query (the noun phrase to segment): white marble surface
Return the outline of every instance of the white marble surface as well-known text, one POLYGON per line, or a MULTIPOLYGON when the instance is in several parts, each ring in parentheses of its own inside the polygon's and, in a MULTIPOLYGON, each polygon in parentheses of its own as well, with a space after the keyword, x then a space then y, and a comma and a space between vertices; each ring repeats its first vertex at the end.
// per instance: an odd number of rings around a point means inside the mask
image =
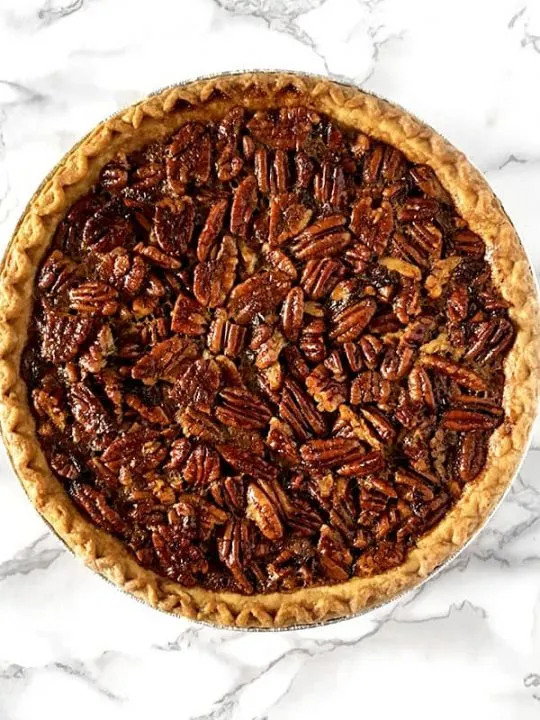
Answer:
MULTIPOLYGON (((282 719, 337 717, 416 718, 538 719, 540 713, 540 434, 538 430, 517 482, 486 530, 449 569, 395 606, 328 628, 273 634, 222 632, 159 614, 121 594, 73 559, 47 530, 28 503, 4 457, 0 465, 0 720, 149 718, 282 719)), ((513 219, 539 272, 540 178, 540 2, 534 0, 222 0, 0 0, 0 237, 3 247, 33 188, 73 142, 105 116, 161 86, 200 74, 230 69, 278 67, 318 72, 349 79, 395 100, 427 120, 467 153, 487 175, 513 219)))

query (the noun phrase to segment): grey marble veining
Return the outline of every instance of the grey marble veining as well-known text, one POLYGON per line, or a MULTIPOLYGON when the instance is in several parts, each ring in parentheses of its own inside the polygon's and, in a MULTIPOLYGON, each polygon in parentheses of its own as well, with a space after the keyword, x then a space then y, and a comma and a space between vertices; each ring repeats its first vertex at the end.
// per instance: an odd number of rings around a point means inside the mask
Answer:
MULTIPOLYGON (((488 526, 456 560, 425 585, 391 605, 347 622, 303 631, 269 634, 220 631, 160 614, 132 600, 82 566, 48 530, 31 507, 2 454, 0 480, 0 720, 33 720, 37 717, 123 719, 168 717, 222 720, 349 717, 470 718, 537 720, 540 710, 540 435, 538 429, 518 479, 488 526)), ((540 184, 540 105, 537 100, 540 75, 540 5, 520 0, 431 2, 418 0, 159 0, 149 2, 113 0, 4 0, 0 5, 0 243, 3 248, 31 192, 64 152, 99 120, 149 92, 178 80, 224 70, 279 67, 326 74, 358 84, 398 102, 425 119, 465 151, 489 179, 515 224, 538 274, 540 267, 538 232, 540 184)))

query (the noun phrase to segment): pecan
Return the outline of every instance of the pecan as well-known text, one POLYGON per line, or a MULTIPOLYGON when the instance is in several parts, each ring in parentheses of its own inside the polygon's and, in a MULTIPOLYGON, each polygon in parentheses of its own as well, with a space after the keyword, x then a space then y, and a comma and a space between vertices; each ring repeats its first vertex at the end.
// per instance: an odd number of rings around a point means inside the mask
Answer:
POLYGON ((326 425, 323 417, 317 410, 308 395, 300 388, 296 382, 291 379, 287 379, 284 384, 281 396, 281 401, 279 407, 279 413, 283 420, 288 423, 299 438, 304 441, 314 434, 321 435, 326 432, 326 425))
POLYGON ((136 296, 140 291, 146 276, 147 269, 143 258, 139 255, 132 255, 123 248, 119 247, 108 253, 102 255, 98 261, 97 270, 100 277, 104 282, 120 291, 132 296, 136 296))
POLYGON ((82 232, 82 248, 90 248, 96 252, 109 252, 116 247, 128 245, 133 236, 133 228, 117 201, 113 200, 101 207, 87 219, 82 232))
POLYGON ((439 210, 439 202, 433 198, 427 198, 416 197, 407 199, 398 212, 398 219, 403 222, 409 222, 419 220, 429 220, 435 217, 439 210))
POLYGON ((327 368, 323 365, 319 365, 306 377, 306 387, 309 393, 316 400, 318 410, 324 412, 334 412, 347 398, 347 384, 332 377, 327 368))
POLYGON ((387 380, 398 380, 406 376, 411 369, 416 357, 416 353, 415 349, 406 343, 402 342, 397 345, 393 345, 389 346, 381 363, 380 370, 381 376, 387 380))
POLYGON ((434 261, 439 260, 443 249, 443 238, 441 230, 431 222, 427 221, 415 221, 406 226, 406 236, 399 233, 394 236, 393 245, 394 251, 405 260, 419 266, 427 267, 434 261))
POLYGON ((221 232, 223 228, 224 224, 225 215, 228 208, 228 201, 223 198, 217 200, 210 210, 205 223, 198 238, 197 251, 197 256, 200 262, 204 262, 208 257, 210 252, 221 232))
POLYGON ((197 122, 188 122, 182 126, 173 138, 168 147, 168 157, 166 166, 168 182, 172 189, 180 194, 183 194, 184 186, 191 180, 200 185, 208 181, 211 170, 211 150, 210 139, 204 126, 197 122))
POLYGON ((92 447, 100 450, 107 441, 114 429, 114 423, 98 398, 83 382, 73 384, 70 388, 69 397, 69 404, 74 418, 77 424, 77 428, 81 429, 92 447))
MULTIPOLYGON (((381 341, 374 336, 365 334, 360 340, 359 345, 363 360, 369 369, 374 369, 377 365, 378 357, 382 350, 383 346, 381 341)), ((355 370, 351 365, 351 370, 355 370)))
POLYGON ((209 539, 215 527, 224 524, 228 519, 228 514, 222 510, 198 495, 189 493, 184 493, 178 498, 178 502, 174 506, 175 513, 181 517, 191 518, 195 516, 198 522, 198 530, 203 540, 209 539))
POLYGON ((351 234, 346 231, 331 231, 344 224, 344 217, 339 216, 329 216, 323 219, 317 221, 306 229, 297 239, 295 243, 291 246, 291 251, 298 260, 303 261, 328 257, 340 254, 351 242, 351 234))
POLYGON ((157 189, 164 177, 164 168, 160 162, 153 162, 151 161, 132 170, 129 179, 129 184, 122 193, 124 202, 128 207, 139 207, 143 209, 147 209, 149 199, 155 197, 153 192, 157 189))
POLYGON ((177 404, 181 406, 189 405, 198 410, 209 413, 212 407, 220 385, 221 373, 218 365, 215 360, 198 359, 184 364, 179 373, 172 389, 171 394, 177 404))
POLYGON ((244 166, 244 160, 238 155, 237 150, 234 146, 228 144, 222 151, 218 157, 216 163, 217 177, 222 181, 226 182, 238 177, 244 166))
POLYGON ((69 290, 70 308, 78 312, 104 316, 114 315, 118 309, 117 292, 112 288, 103 283, 92 282, 88 282, 80 285, 69 290))
POLYGON ((372 209, 372 199, 367 197, 363 197, 355 203, 352 210, 350 224, 349 226, 352 231, 359 239, 361 243, 371 251, 370 255, 381 256, 385 250, 394 228, 394 220, 392 207, 389 202, 385 201, 376 209, 372 209))
POLYGON ((482 365, 490 362, 500 357, 503 353, 507 352, 514 339, 514 330, 511 323, 505 318, 495 318, 489 321, 476 323, 473 327, 471 343, 463 358, 467 361, 473 360, 482 365))
POLYGON ((103 387, 104 394, 113 405, 116 418, 120 423, 122 420, 123 413, 122 406, 122 396, 123 386, 121 378, 115 370, 106 367, 97 377, 97 378, 103 387))
POLYGON ((428 196, 445 204, 451 204, 451 199, 448 193, 444 188, 436 176, 433 170, 428 165, 414 165, 410 170, 410 175, 417 186, 428 196))
POLYGON ((480 259, 484 257, 485 251, 485 245, 483 240, 476 234, 469 230, 461 230, 454 235, 453 241, 454 249, 457 254, 480 259))
POLYGON ((395 314, 401 323, 408 325, 413 317, 419 314, 421 310, 420 299, 420 289, 418 284, 414 283, 410 283, 403 286, 393 301, 393 308, 395 314))
POLYGON ((376 311, 377 305, 376 301, 371 298, 366 298, 347 307, 336 314, 333 319, 333 328, 330 333, 330 337, 340 343, 345 343, 353 341, 360 336, 369 323, 376 311))
POLYGON ((431 410, 435 410, 436 403, 430 379, 428 374, 422 366, 416 366, 409 372, 408 382, 408 386, 411 399, 415 402, 425 405, 431 410))
POLYGON ((433 490, 427 482, 418 474, 408 470, 400 469, 395 472, 394 478, 396 485, 405 487, 410 489, 425 501, 428 501, 434 498, 434 494, 433 490))
POLYGON ((275 367, 280 354, 286 343, 285 339, 279 331, 274 331, 271 335, 258 345, 255 364, 258 369, 263 370, 267 370, 272 367, 275 367))
POLYGON ((315 112, 304 107, 283 108, 278 111, 258 111, 246 125, 255 139, 271 147, 286 150, 300 149, 304 146, 314 126, 320 122, 320 118, 315 112))
POLYGON ((291 283, 290 278, 282 272, 274 270, 260 272, 244 282, 236 286, 229 297, 229 308, 235 320, 242 325, 249 323, 257 314, 264 314, 273 311, 278 304, 285 298, 289 291, 291 283))
POLYGON ((158 267, 170 270, 178 270, 181 266, 181 262, 177 259, 166 253, 155 246, 146 246, 142 243, 138 243, 133 250, 143 256, 150 264, 158 266, 158 267))
POLYGON ((229 569, 238 588, 245 593, 250 595, 253 591, 253 585, 247 577, 243 568, 247 559, 248 559, 246 549, 249 543, 247 525, 246 521, 236 521, 230 520, 228 523, 222 536, 218 541, 218 551, 220 559, 229 569))
POLYGON ((218 309, 210 326, 207 336, 207 344, 210 351, 215 354, 223 353, 228 356, 235 357, 239 355, 244 345, 246 334, 246 329, 233 323, 227 319, 227 315, 224 310, 218 309))
POLYGON ((300 447, 300 451, 302 458, 306 463, 314 466, 318 469, 320 468, 325 469, 340 465, 356 462, 364 453, 357 438, 343 438, 338 437, 329 439, 318 439, 310 440, 300 447))
POLYGON ((170 526, 158 525, 152 530, 151 537, 154 555, 161 573, 179 582, 188 587, 195 585, 197 581, 195 575, 199 573, 206 574, 208 570, 208 564, 201 549, 194 545, 191 538, 185 535, 179 536, 175 525, 170 526))
POLYGON ((171 331, 192 336, 204 334, 207 321, 206 310, 194 299, 180 292, 176 299, 171 318, 171 331))
POLYGON ((327 348, 325 340, 323 336, 326 329, 325 321, 321 319, 317 319, 304 326, 300 340, 299 347, 305 356, 310 362, 319 363, 325 359, 327 352, 327 348))
POLYGON ((191 448, 191 444, 187 438, 180 438, 172 442, 169 452, 170 460, 165 467, 171 470, 179 469, 183 466, 189 455, 191 448))
POLYGON ((297 279, 297 271, 292 261, 281 251, 277 249, 267 251, 266 258, 269 264, 275 269, 290 277, 292 281, 297 279))
POLYGON ((86 484, 80 483, 73 483, 70 488, 70 494, 79 506, 86 512, 96 525, 114 534, 122 536, 127 533, 127 526, 120 516, 107 502, 105 495, 101 492, 86 484))
POLYGON ((178 420, 183 432, 186 437, 193 437, 206 442, 217 442, 223 439, 224 434, 220 425, 214 421, 209 415, 194 408, 187 406, 178 416, 178 420))
POLYGON ((272 465, 265 461, 252 455, 249 451, 228 443, 216 445, 216 448, 223 459, 237 471, 244 474, 252 477, 257 480, 264 480, 268 478, 272 478, 277 475, 277 471, 272 465))
POLYGON ((441 419, 441 427, 459 432, 468 432, 478 430, 492 430, 502 423, 502 418, 497 415, 495 416, 475 410, 465 409, 452 409, 443 413, 441 419))
POLYGON ((80 475, 80 469, 74 458, 62 452, 56 452, 49 459, 51 467, 57 474, 66 479, 72 481, 77 479, 80 475))
POLYGON ((195 208, 192 202, 183 199, 176 203, 163 201, 156 208, 154 219, 154 236, 161 249, 167 254, 182 258, 190 242, 194 230, 195 208))
POLYGON ((254 176, 250 175, 242 181, 235 191, 231 208, 230 223, 230 232, 235 235, 245 237, 247 233, 249 222, 257 204, 257 182, 254 176))
POLYGON ((255 523, 263 535, 272 541, 277 541, 283 536, 284 530, 276 508, 268 496, 254 483, 250 483, 247 490, 247 506, 246 513, 247 517, 255 523))
POLYGON ((302 326, 304 311, 304 295, 301 287, 294 287, 289 292, 283 304, 281 312, 281 320, 284 334, 288 339, 293 341, 297 340, 302 326))
POLYGON ((267 443, 277 457, 282 461, 288 465, 296 465, 299 461, 299 456, 297 448, 291 428, 285 423, 274 417, 270 421, 270 425, 267 437, 267 443))
POLYGON ((134 379, 141 380, 148 385, 153 385, 159 380, 165 380, 169 382, 174 382, 197 356, 197 349, 193 342, 179 336, 174 336, 157 344, 146 354, 141 357, 132 368, 131 375, 134 379))
POLYGON ((41 268, 38 275, 37 286, 44 291, 49 291, 49 294, 54 295, 58 293, 71 282, 74 273, 76 269, 76 264, 60 250, 54 250, 46 259, 41 268))
POLYGON ((183 470, 183 477, 189 484, 207 487, 220 477, 220 462, 219 457, 215 450, 205 445, 197 445, 190 454, 185 463, 183 470))
POLYGON ((334 581, 343 582, 349 578, 351 564, 353 560, 353 556, 341 537, 337 532, 327 525, 323 525, 321 528, 319 541, 317 547, 320 557, 321 564, 326 574, 334 581))
POLYGON ((425 420, 424 410, 427 404, 414 398, 411 393, 407 393, 402 387, 399 391, 397 403, 394 410, 393 417, 397 422, 405 428, 410 429, 415 427, 425 420))
POLYGON ((475 392, 479 392, 487 390, 486 382, 476 373, 469 369, 465 368, 454 362, 433 354, 422 356, 421 361, 424 366, 451 378, 459 385, 467 388, 475 392))
POLYGON ((200 305, 207 307, 216 307, 224 303, 235 282, 238 250, 233 237, 226 235, 222 240, 214 258, 198 264, 194 270, 193 283, 193 292, 200 305))
POLYGON ((266 194, 270 192, 269 172, 268 165, 268 153, 266 149, 262 147, 258 147, 255 151, 254 156, 254 170, 257 181, 258 187, 261 193, 266 194))
POLYGON ((485 433, 476 431, 466 432, 460 437, 457 449, 455 465, 456 471, 460 479, 464 482, 470 482, 480 473, 484 466, 486 459, 488 446, 485 433))
POLYGON ((343 363, 340 354, 338 350, 332 350, 327 357, 324 362, 324 366, 333 376, 337 380, 341 382, 346 379, 346 375, 343 363))
POLYGON ((383 571, 388 570, 403 563, 406 555, 406 549, 403 545, 390 542, 390 541, 379 542, 375 549, 369 549, 361 554, 355 565, 355 574, 362 577, 368 577, 383 571))
POLYGON ((170 419, 162 408, 155 406, 150 406, 145 403, 136 395, 128 392, 125 396, 125 402, 128 407, 134 410, 143 418, 152 424, 166 425, 170 423, 170 419))
POLYGON ((259 429, 265 427, 272 416, 270 409, 255 395, 249 391, 241 388, 226 388, 219 393, 220 404, 216 408, 216 417, 224 424, 231 427, 247 429, 259 429))
POLYGON ((346 462, 337 470, 338 474, 348 477, 350 476, 358 478, 363 478, 367 476, 372 476, 382 471, 385 466, 385 461, 383 455, 379 452, 375 451, 371 451, 362 455, 358 459, 346 462))
POLYGON ((300 282, 306 294, 315 300, 320 299, 331 293, 334 288, 344 274, 344 266, 337 260, 333 260, 329 258, 324 258, 317 260, 309 260, 305 265, 300 282))
POLYGON ((271 246, 279 246, 285 243, 289 239, 296 236, 304 230, 309 222, 312 212, 309 208, 298 202, 295 194, 286 194, 278 195, 272 198, 270 203, 269 226, 269 241, 271 246))
POLYGON ((61 399, 41 389, 34 389, 32 392, 32 399, 34 407, 37 413, 43 417, 48 417, 54 426, 60 430, 64 430, 66 426, 67 414, 62 406, 61 399))
POLYGON ((45 359, 53 363, 57 364, 71 360, 76 356, 80 346, 84 343, 90 334, 94 323, 91 316, 77 316, 55 311, 51 309, 45 309, 40 325, 41 335, 41 351, 45 359))
POLYGON ((370 433, 374 432, 377 437, 384 442, 390 442, 394 439, 396 432, 390 421, 385 416, 382 412, 373 408, 361 408, 360 412, 363 416, 365 423, 370 429, 370 433))
POLYGON ((102 462, 113 472, 119 472, 122 467, 128 467, 140 472, 150 471, 158 467, 166 456, 167 450, 161 441, 157 432, 148 428, 121 434, 106 448, 101 457, 102 462))
POLYGON ((119 158, 119 161, 108 163, 102 170, 100 176, 100 182, 102 186, 112 194, 117 193, 125 188, 128 183, 128 172, 129 166, 124 155, 124 158, 119 158))
POLYGON ((370 403, 374 403, 378 405, 385 406, 390 398, 392 386, 389 380, 383 378, 378 372, 372 371, 367 371, 359 374, 351 383, 350 396, 350 402, 354 405, 370 403))

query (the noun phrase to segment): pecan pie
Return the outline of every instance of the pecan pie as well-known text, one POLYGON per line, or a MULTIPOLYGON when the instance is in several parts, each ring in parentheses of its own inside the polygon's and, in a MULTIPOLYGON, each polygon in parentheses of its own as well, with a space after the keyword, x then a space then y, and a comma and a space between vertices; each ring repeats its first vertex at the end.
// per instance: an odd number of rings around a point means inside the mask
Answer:
POLYGON ((317 78, 258 73, 211 79, 169 89, 104 122, 68 154, 33 199, 19 225, 4 262, 0 302, 2 310, 1 390, 3 431, 15 468, 35 505, 67 544, 109 579, 159 608, 222 625, 281 627, 347 616, 388 599, 416 584, 461 547, 486 518, 510 482, 524 449, 537 402, 538 304, 530 269, 514 230, 488 186, 464 158, 433 131, 395 106, 358 90, 317 78))

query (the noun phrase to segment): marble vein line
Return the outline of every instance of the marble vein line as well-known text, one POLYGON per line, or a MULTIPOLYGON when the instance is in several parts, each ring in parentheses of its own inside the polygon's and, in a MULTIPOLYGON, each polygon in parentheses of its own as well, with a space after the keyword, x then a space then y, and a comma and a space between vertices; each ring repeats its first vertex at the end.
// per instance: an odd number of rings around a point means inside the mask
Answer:
MULTIPOLYGON (((352 76, 340 74, 333 72, 326 56, 315 39, 298 25, 298 19, 303 15, 324 5, 329 0, 264 0, 211 0, 217 7, 234 15, 255 17, 263 20, 270 29, 276 32, 287 34, 306 47, 316 55, 322 63, 326 74, 337 81, 350 82, 352 76)), ((369 67, 363 77, 356 80, 360 84, 366 83, 372 76, 376 69, 376 64, 385 45, 396 40, 400 40, 405 36, 405 32, 394 33, 378 41, 377 34, 385 27, 381 25, 375 25, 367 28, 367 36, 372 45, 369 67)), ((370 14, 383 0, 363 0, 359 4, 367 9, 370 14)))
POLYGON ((52 537, 50 533, 45 533, 32 543, 18 552, 14 557, 0 564, 0 582, 17 575, 26 575, 37 570, 47 570, 66 550, 62 547, 41 549, 40 546, 44 541, 52 537))
MULTIPOLYGON (((104 686, 91 670, 81 661, 77 659, 73 659, 69 662, 65 661, 55 661, 39 666, 23 666, 19 664, 10 664, 0 669, 0 686, 4 680, 7 683, 13 680, 27 684, 32 681, 33 676, 44 671, 50 671, 57 672, 80 679, 90 687, 95 690, 101 695, 112 701, 119 702, 123 701, 124 699, 104 686)), ((106 651, 97 659, 96 663, 104 656, 110 653, 106 651)))
MULTIPOLYGON (((460 603, 451 603, 446 612, 437 615, 404 620, 396 617, 397 612, 403 607, 417 597, 422 588, 419 588, 406 603, 399 603, 390 611, 377 620, 374 628, 360 637, 356 637, 349 640, 343 639, 317 640, 286 650, 246 679, 242 680, 229 691, 215 701, 210 712, 200 715, 194 716, 189 720, 232 720, 242 694, 246 689, 261 680, 277 667, 292 657, 302 657, 308 659, 330 654, 341 649, 352 648, 377 635, 383 627, 392 622, 403 625, 411 625, 442 621, 450 619, 454 614, 466 611, 472 612, 483 620, 487 620, 487 613, 485 609, 466 600, 460 603)), ((285 689, 266 711, 275 706, 281 698, 285 696, 294 684, 299 668, 293 676, 285 689)))
POLYGON ((286 20, 296 18, 311 11, 325 4, 329 0, 212 0, 217 6, 226 11, 236 15, 245 15, 257 17, 263 19, 270 24, 272 20, 286 20))
POLYGON ((74 0, 70 3, 66 5, 58 7, 51 6, 51 0, 47 0, 45 4, 38 12, 38 18, 44 22, 44 24, 49 24, 74 13, 79 10, 84 6, 85 0, 74 0))
POLYGON ((498 167, 499 171, 511 164, 526 164, 530 161, 524 158, 520 158, 513 154, 510 154, 498 167))
POLYGON ((507 26, 511 31, 518 26, 518 20, 521 27, 522 36, 520 42, 522 48, 526 48, 527 46, 531 46, 534 52, 540 54, 540 35, 529 32, 529 20, 526 15, 527 11, 527 6, 524 6, 512 16, 507 26))
POLYGON ((531 673, 523 679, 524 686, 527 688, 538 688, 539 690, 535 692, 533 692, 532 697, 535 700, 540 702, 540 679, 540 675, 535 673, 531 673))
POLYGON ((0 79, 0 105, 19 104, 41 101, 45 99, 44 95, 26 86, 16 82, 8 80, 0 79))
POLYGON ((507 27, 511 29, 515 26, 517 22, 523 15, 526 11, 526 6, 524 6, 514 14, 510 20, 507 27))
POLYGON ((285 0, 276 2, 272 0, 245 0, 238 2, 234 0, 211 0, 217 7, 233 15, 254 17, 263 21, 270 30, 288 35, 311 50, 322 61, 325 72, 336 79, 341 78, 331 73, 325 56, 321 53, 312 37, 298 26, 297 19, 308 12, 324 5, 329 0, 285 0))

